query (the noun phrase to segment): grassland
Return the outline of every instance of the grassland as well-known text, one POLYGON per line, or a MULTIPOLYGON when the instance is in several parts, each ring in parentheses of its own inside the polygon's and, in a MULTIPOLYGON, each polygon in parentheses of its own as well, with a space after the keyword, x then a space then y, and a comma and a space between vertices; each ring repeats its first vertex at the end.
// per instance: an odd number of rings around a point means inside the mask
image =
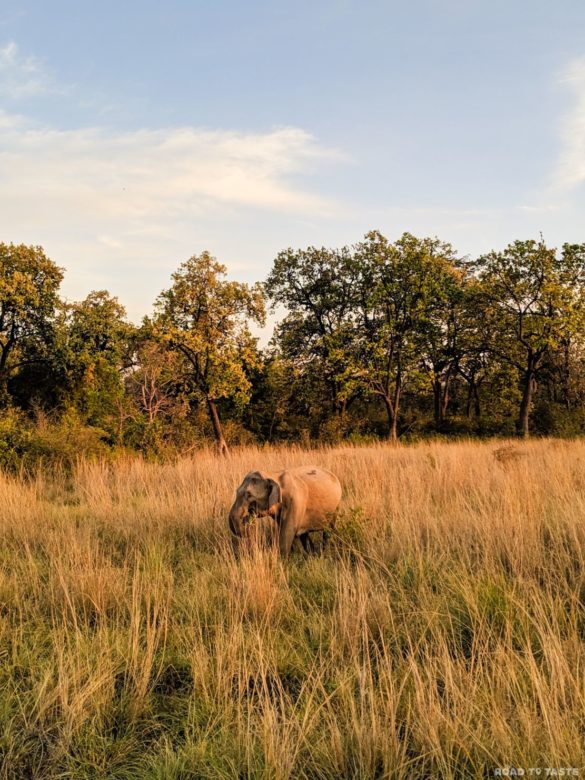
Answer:
POLYGON ((542 441, 504 446, 494 443, 429 444, 410 447, 351 447, 309 452, 292 449, 245 449, 222 461, 203 453, 167 466, 130 460, 114 464, 79 462, 72 473, 0 478, 0 776, 4 778, 362 778, 487 777, 498 767, 582 767, 585 763, 585 443, 542 441), (338 532, 326 556, 308 558, 299 553, 284 563, 270 550, 254 550, 238 561, 231 555, 225 515, 235 487, 247 470, 316 462, 338 473, 345 490, 338 532))

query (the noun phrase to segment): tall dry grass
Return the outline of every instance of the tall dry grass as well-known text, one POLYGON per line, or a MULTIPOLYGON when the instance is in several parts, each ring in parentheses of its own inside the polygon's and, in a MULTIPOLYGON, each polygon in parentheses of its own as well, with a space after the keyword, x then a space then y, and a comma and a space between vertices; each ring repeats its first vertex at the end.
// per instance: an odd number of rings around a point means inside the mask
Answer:
POLYGON ((430 444, 404 448, 348 447, 310 452, 294 449, 245 449, 222 461, 206 453, 166 466, 130 460, 111 465, 80 461, 72 475, 40 475, 31 479, 0 476, 0 777, 10 778, 376 778, 485 777, 497 767, 583 767, 585 724, 585 443, 540 441, 506 447, 492 443, 430 444), (236 485, 251 468, 271 469, 313 462, 337 472, 345 490, 337 535, 326 557, 294 556, 284 563, 270 550, 253 550, 238 561, 231 554, 225 517, 236 485))

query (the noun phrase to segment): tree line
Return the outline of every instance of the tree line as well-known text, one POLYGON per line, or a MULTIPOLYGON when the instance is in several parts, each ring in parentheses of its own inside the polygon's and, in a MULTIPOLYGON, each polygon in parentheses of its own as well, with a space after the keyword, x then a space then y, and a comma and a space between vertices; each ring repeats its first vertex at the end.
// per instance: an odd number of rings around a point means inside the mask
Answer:
POLYGON ((93 291, 81 302, 67 303, 58 294, 64 271, 38 247, 0 243, 0 416, 0 454, 24 439, 17 431, 35 425, 71 427, 107 447, 124 447, 155 454, 188 449, 213 438, 221 453, 231 443, 357 439, 367 437, 405 438, 430 434, 465 435, 576 435, 585 431, 585 244, 564 244, 560 250, 534 240, 518 241, 474 259, 460 258, 448 242, 405 234, 393 242, 375 230, 354 245, 338 249, 314 248, 280 251, 265 282, 248 285, 227 279, 226 268, 207 252, 183 261, 139 327, 128 322, 123 305, 106 291, 93 291), (251 323, 264 324, 269 307, 285 309, 268 346, 260 348, 250 329, 251 323))

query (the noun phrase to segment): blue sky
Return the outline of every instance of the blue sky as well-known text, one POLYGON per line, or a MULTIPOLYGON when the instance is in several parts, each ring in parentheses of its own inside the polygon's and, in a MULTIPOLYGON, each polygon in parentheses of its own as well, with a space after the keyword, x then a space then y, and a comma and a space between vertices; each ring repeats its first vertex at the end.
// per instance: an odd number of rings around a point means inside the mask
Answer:
POLYGON ((206 248, 228 266, 231 277, 249 281, 265 278, 275 255, 281 248, 352 243, 373 227, 396 239, 405 230, 451 241, 461 254, 475 255, 518 238, 536 238, 541 231, 551 245, 585 240, 585 5, 581 0, 412 0, 408 3, 376 0, 248 0, 91 2, 3 0, 0 8, 0 240, 40 244, 67 272, 62 291, 71 299, 83 298, 90 290, 106 288, 118 296, 136 322, 144 315, 181 260, 206 248))

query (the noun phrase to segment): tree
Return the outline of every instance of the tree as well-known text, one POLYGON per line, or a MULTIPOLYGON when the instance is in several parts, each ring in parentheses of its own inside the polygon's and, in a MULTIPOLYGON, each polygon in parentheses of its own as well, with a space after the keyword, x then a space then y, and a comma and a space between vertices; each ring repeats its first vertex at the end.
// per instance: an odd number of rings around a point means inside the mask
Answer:
POLYGON ((256 359, 255 341, 247 327, 247 318, 263 325, 265 316, 263 296, 260 285, 250 286, 224 279, 227 269, 206 251, 185 261, 172 276, 173 285, 161 293, 155 304, 154 330, 168 346, 182 354, 189 368, 194 387, 206 404, 218 449, 221 454, 228 453, 218 410, 218 400, 228 398, 244 404, 249 397, 250 382, 246 373, 246 365, 252 365, 256 359))
POLYGON ((82 301, 71 304, 67 307, 67 338, 65 358, 69 383, 69 394, 90 423, 102 425, 119 416, 120 400, 124 393, 123 372, 130 366, 130 346, 133 327, 127 322, 125 309, 116 298, 104 290, 92 292, 82 301))
POLYGON ((393 244, 377 231, 371 231, 356 249, 356 263, 360 273, 357 291, 359 316, 355 356, 349 371, 373 395, 381 399, 384 404, 388 419, 388 437, 396 442, 401 399, 405 382, 415 376, 420 363, 424 335, 438 337, 439 332, 448 326, 439 323, 438 312, 446 319, 446 295, 457 283, 453 251, 450 246, 435 239, 426 238, 420 239, 406 233, 393 244))
POLYGON ((420 347, 422 368, 430 380, 433 394, 433 406, 435 426, 439 428, 446 417, 453 383, 456 379, 466 348, 466 321, 465 314, 466 294, 465 273, 458 265, 451 247, 445 244, 441 246, 436 242, 434 250, 440 250, 435 254, 431 254, 432 280, 427 303, 422 312, 419 324, 420 347))
POLYGON ((271 350, 263 355, 261 366, 254 373, 252 380, 252 396, 243 418, 245 426, 261 441, 293 440, 308 437, 312 428, 317 435, 321 422, 323 402, 323 387, 320 383, 316 388, 309 383, 313 376, 304 374, 294 361, 285 359, 277 350, 271 350))
POLYGON ((565 339, 582 330, 584 309, 583 284, 585 280, 585 245, 564 245, 559 256, 555 249, 548 248, 543 241, 530 241, 514 241, 501 252, 492 252, 479 258, 475 265, 481 287, 481 297, 491 353, 513 367, 518 373, 522 392, 517 424, 517 433, 525 437, 529 435, 529 420, 535 392, 547 355, 560 347, 565 339))
POLYGON ((310 247, 304 250, 288 249, 278 254, 264 288, 272 302, 286 307, 288 314, 277 327, 275 338, 285 359, 292 360, 307 373, 312 371, 321 377, 326 386, 332 409, 342 419, 352 397, 346 375, 346 368, 351 340, 355 303, 354 289, 357 282, 357 271, 351 251, 346 247, 338 250, 310 247))
POLYGON ((482 415, 480 391, 493 366, 493 361, 486 338, 486 329, 482 318, 483 310, 478 300, 478 287, 474 279, 467 279, 459 315, 457 373, 463 379, 467 386, 464 417, 471 418, 472 410, 477 421, 482 415))
POLYGON ((184 361, 182 356, 159 342, 149 337, 148 327, 138 334, 134 351, 134 361, 133 370, 126 376, 126 386, 134 413, 131 419, 142 422, 142 431, 141 444, 144 448, 158 450, 164 437, 168 437, 172 427, 172 422, 184 421, 189 408, 188 378, 184 376, 184 361))
POLYGON ((0 243, 0 404, 6 404, 8 379, 11 372, 19 368, 46 358, 46 345, 50 341, 55 313, 59 303, 58 290, 63 277, 62 269, 47 257, 41 247, 0 243))

